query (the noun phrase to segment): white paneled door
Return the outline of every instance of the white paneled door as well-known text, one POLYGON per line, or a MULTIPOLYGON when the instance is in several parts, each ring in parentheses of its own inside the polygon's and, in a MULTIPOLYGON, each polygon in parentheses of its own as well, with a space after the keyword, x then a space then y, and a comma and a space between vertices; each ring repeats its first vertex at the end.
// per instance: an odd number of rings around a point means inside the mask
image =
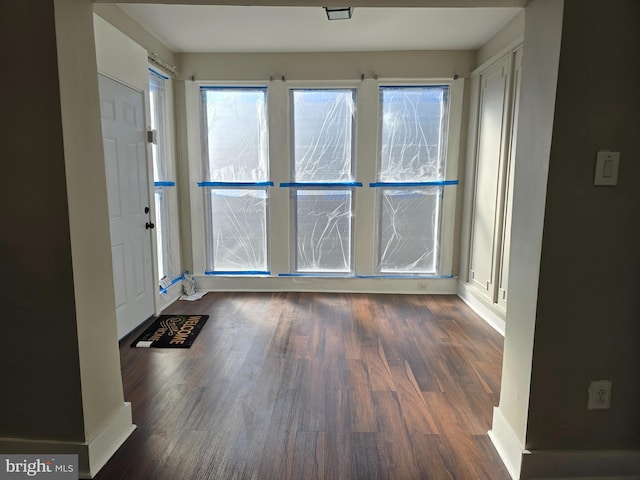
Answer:
POLYGON ((504 159, 503 151, 505 143, 504 133, 505 128, 508 87, 509 59, 505 58, 486 70, 481 76, 480 99, 478 120, 479 124, 477 146, 476 179, 472 221, 470 263, 470 281, 477 286, 479 292, 493 302, 495 283, 495 269, 499 262, 499 252, 496 247, 497 228, 499 227, 501 185, 503 181, 504 159))
POLYGON ((106 170, 116 308, 118 335, 120 339, 154 313, 154 303, 151 240, 152 221, 149 214, 149 192, 146 154, 144 108, 143 94, 104 76, 99 74, 102 125, 106 170))

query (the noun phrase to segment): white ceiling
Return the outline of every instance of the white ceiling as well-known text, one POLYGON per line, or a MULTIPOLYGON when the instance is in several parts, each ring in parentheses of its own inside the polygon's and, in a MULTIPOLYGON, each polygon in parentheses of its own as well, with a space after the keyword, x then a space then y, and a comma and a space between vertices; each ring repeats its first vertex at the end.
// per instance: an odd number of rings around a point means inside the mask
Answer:
POLYGON ((517 14, 521 8, 384 8, 356 7, 351 20, 328 21, 324 9, 320 7, 288 7, 242 6, 117 4, 130 16, 176 53, 235 52, 305 52, 419 50, 474 50, 480 47, 517 14))

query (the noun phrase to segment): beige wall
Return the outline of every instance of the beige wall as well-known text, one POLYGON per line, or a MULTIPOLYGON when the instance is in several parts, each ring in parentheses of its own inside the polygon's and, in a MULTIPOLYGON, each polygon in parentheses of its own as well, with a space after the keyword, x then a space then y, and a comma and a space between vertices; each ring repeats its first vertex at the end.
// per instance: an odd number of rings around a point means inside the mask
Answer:
POLYGON ((517 15, 504 27, 498 32, 484 45, 477 51, 477 67, 491 60, 497 55, 504 53, 505 49, 511 47, 515 44, 522 42, 524 36, 525 16, 524 10, 517 15))
POLYGON ((149 79, 147 51, 101 17, 94 13, 94 23, 97 67, 99 72, 104 74, 140 91, 148 91, 149 79))
POLYGON ((604 4, 596 0, 566 1, 546 205, 531 386, 527 448, 572 450, 587 449, 640 449, 640 283, 638 279, 640 268, 640 140, 640 92, 637 87, 640 70, 640 3, 635 0, 618 0, 604 4), (620 176, 618 187, 594 187, 593 181, 596 152, 603 149, 621 152, 620 176), (611 410, 587 411, 587 390, 590 380, 613 380, 611 410))
POLYGON ((265 81, 272 77, 279 78, 283 75, 289 80, 356 80, 361 78, 363 72, 368 79, 377 74, 381 78, 424 78, 451 77, 456 73, 461 76, 467 76, 474 66, 475 54, 471 51, 429 51, 419 52, 402 52, 306 53, 262 54, 178 54, 177 58, 180 77, 185 80, 194 75, 196 80, 218 80, 222 81, 245 80, 265 81))
POLYGON ((174 53, 170 50, 155 37, 127 15, 116 5, 108 3, 96 3, 94 6, 94 12, 112 25, 117 28, 149 52, 158 54, 159 58, 170 65, 176 65, 176 61, 174 53))

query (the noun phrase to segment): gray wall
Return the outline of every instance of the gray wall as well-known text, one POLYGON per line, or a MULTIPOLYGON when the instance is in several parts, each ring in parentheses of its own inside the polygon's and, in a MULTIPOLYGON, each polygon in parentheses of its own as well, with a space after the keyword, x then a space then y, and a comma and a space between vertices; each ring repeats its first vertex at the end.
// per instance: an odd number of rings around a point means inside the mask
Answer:
POLYGON ((526 447, 533 450, 640 449, 640 280, 640 187, 640 91, 637 86, 640 72, 640 3, 635 0, 617 0, 609 2, 566 0, 545 214, 526 447), (596 152, 602 149, 622 152, 618 187, 593 187, 593 180, 596 152), (613 381, 611 410, 587 411, 587 390, 590 380, 609 379, 613 381))
POLYGON ((0 437, 13 437, 84 441, 84 436, 68 208, 64 158, 55 30, 52 1, 0 2, 0 44, 3 64, 0 117, 0 180, 0 220, 2 227, 0 238, 0 289, 5 293, 0 324, 3 339, 0 354, 3 388, 0 397, 0 437))
POLYGON ((82 475, 94 474, 133 430, 130 405, 124 402, 117 339, 104 162, 102 144, 91 2, 87 0, 28 0, 14 4, 0 3, 0 46, 4 66, 0 115, 0 177, 1 181, 0 214, 3 230, 0 239, 1 284, 5 297, 2 311, 0 361, 3 387, 0 397, 0 452, 79 453, 79 470, 82 475))

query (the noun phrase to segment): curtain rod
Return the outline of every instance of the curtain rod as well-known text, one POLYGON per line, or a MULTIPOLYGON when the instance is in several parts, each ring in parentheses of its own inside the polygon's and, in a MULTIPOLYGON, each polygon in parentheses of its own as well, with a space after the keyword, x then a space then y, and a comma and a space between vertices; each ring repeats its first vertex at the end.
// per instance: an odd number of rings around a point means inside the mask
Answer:
POLYGON ((148 52, 148 57, 149 61, 160 68, 169 73, 175 77, 178 73, 177 71, 177 67, 169 64, 160 59, 157 53, 148 52))
MULTIPOLYGON (((279 81, 286 82, 287 78, 281 74, 271 75, 265 79, 239 80, 211 80, 209 81, 217 83, 232 82, 258 82, 262 81, 267 82, 279 81)), ((363 81, 368 79, 377 80, 394 80, 394 78, 381 77, 375 73, 368 75, 362 72, 358 80, 363 81)), ((428 80, 437 80, 441 81, 456 80, 466 77, 462 77, 456 73, 450 76, 440 77, 428 80)), ((320 80, 321 81, 349 81, 355 79, 341 78, 340 79, 320 80)), ((308 82, 313 82, 317 80, 307 79, 298 80, 294 79, 293 81, 308 82)), ((190 75, 187 80, 196 81, 196 75, 190 75)), ((406 78, 402 77, 400 80, 411 80, 413 79, 408 77, 406 78)), ((175 67, 170 67, 173 68, 172 72, 176 76, 175 67)), ((429 79, 426 77, 423 79, 429 79)))

